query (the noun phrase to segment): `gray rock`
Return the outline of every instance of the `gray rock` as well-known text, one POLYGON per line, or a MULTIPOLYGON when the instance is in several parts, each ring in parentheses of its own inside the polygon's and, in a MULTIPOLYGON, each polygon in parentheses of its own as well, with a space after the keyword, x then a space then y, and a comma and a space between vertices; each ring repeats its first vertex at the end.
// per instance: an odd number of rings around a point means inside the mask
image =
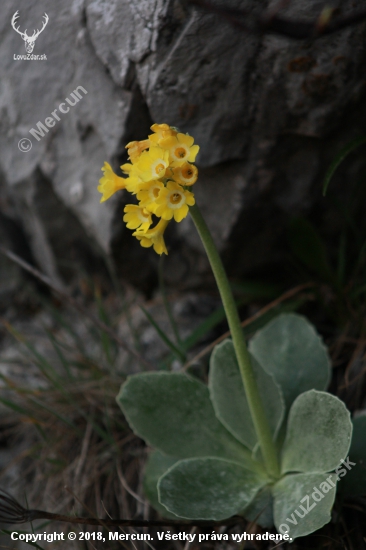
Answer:
MULTIPOLYGON (((61 280, 59 260, 71 241, 81 237, 94 243, 97 256, 119 246, 126 234, 115 221, 127 197, 116 197, 101 206, 96 188, 104 159, 117 167, 124 154, 124 144, 131 139, 143 139, 151 121, 166 122, 192 134, 201 147, 198 163, 202 173, 196 187, 197 197, 222 252, 237 227, 254 242, 262 242, 262 251, 257 249, 257 265, 265 265, 268 246, 276 246, 269 224, 276 224, 279 236, 287 215, 308 210, 320 196, 319 188, 324 170, 338 149, 363 130, 365 83, 363 71, 366 56, 363 41, 364 23, 313 42, 297 41, 272 35, 251 35, 234 28, 221 17, 192 8, 185 1, 74 0, 68 4, 51 4, 45 0, 19 0, 16 7, 19 12, 18 24, 21 30, 39 28, 45 11, 50 20, 35 42, 34 54, 46 54, 47 60, 20 60, 13 57, 26 53, 21 36, 9 25, 15 10, 13 1, 4 0, 0 33, 3 45, 0 61, 0 166, 18 218, 24 227, 34 256, 45 271, 56 280, 61 280), (254 209, 269 226, 258 229, 246 223, 254 209), (48 203, 49 211, 43 215, 44 202, 38 189, 41 184, 45 194, 58 198, 48 203), (18 149, 18 141, 26 137, 32 141, 32 149, 26 153, 18 149), (60 224, 59 238, 55 229, 55 219, 60 224), (70 218, 75 218, 78 223, 69 225, 70 218), (47 180, 48 192, 41 182, 47 180)), ((298 18, 316 17, 323 4, 317 0, 293 0, 283 12, 287 17, 298 18)), ((185 250, 193 252, 201 249, 188 219, 178 226, 174 233, 185 250)), ((231 5, 251 10, 266 9, 251 0, 237 0, 231 5)), ((346 0, 341 6, 344 13, 362 6, 361 0, 346 0)), ((141 257, 130 246, 124 253, 125 262, 141 257)), ((191 276, 205 272, 208 263, 196 262, 191 276)), ((245 254, 245 247, 233 244, 232 255, 245 254)), ((248 265, 253 258, 248 257, 241 263, 248 265)))

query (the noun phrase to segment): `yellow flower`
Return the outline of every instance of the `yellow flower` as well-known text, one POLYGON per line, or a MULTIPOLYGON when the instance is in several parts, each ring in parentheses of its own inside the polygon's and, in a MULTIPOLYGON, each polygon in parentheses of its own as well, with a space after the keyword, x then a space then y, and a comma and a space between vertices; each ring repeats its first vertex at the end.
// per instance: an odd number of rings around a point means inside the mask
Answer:
POLYGON ((164 184, 158 180, 151 181, 140 184, 139 189, 137 193, 137 198, 141 207, 145 207, 149 212, 155 213, 156 208, 157 206, 156 201, 162 189, 164 189, 164 184))
POLYGON ((121 170, 128 176, 125 181, 125 186, 128 192, 135 194, 139 191, 139 184, 144 183, 139 175, 139 171, 136 164, 126 163, 120 166, 121 170))
POLYGON ((189 186, 193 185, 196 181, 198 176, 198 170, 196 166, 187 162, 177 166, 172 166, 172 174, 175 181, 185 186, 189 186))
POLYGON ((137 194, 140 189, 141 185, 143 185, 145 182, 142 181, 138 176, 132 175, 127 178, 126 177, 125 184, 126 190, 132 194, 137 194))
POLYGON ((150 229, 145 233, 144 233, 139 230, 134 232, 133 235, 139 240, 142 247, 148 248, 152 246, 157 254, 161 255, 163 253, 168 254, 165 243, 163 235, 166 228, 169 222, 162 219, 158 223, 154 228, 150 229))
POLYGON ((157 206, 154 213, 157 216, 167 220, 174 218, 177 223, 187 216, 189 208, 187 207, 194 205, 195 201, 193 193, 183 189, 180 185, 175 182, 169 181, 166 186, 162 188, 156 201, 157 206))
MULTIPOLYGON (((148 151, 144 151, 137 162, 133 167, 136 168, 136 174, 145 182, 162 178, 165 176, 165 172, 169 165, 169 152, 159 147, 152 146, 148 151)), ((131 171, 135 173, 135 169, 131 171)))
POLYGON ((159 142, 160 147, 169 151, 169 155, 171 162, 185 162, 183 161, 195 162, 195 159, 199 151, 199 146, 194 144, 194 138, 186 134, 179 133, 175 136, 171 136, 166 138, 161 139, 159 142))
POLYGON ((151 126, 151 130, 155 133, 151 135, 149 135, 149 139, 152 145, 160 145, 160 140, 169 137, 174 136, 178 133, 176 129, 166 124, 154 124, 151 126))
POLYGON ((101 203, 107 200, 117 191, 126 187, 126 180, 116 175, 109 164, 105 162, 102 170, 104 173, 103 177, 99 181, 100 184, 97 189, 103 195, 100 201, 101 203))
POLYGON ((141 141, 135 141, 129 142, 126 146, 130 160, 133 163, 137 160, 142 152, 150 147, 150 141, 151 140, 148 139, 141 141))
POLYGON ((147 139, 140 141, 131 141, 126 145, 129 161, 120 167, 126 178, 117 177, 107 162, 102 169, 105 175, 101 179, 98 189, 103 195, 101 202, 105 201, 119 189, 125 189, 137 197, 138 204, 129 204, 125 206, 123 219, 129 229, 135 230, 133 234, 140 242, 142 247, 153 247, 158 254, 167 254, 163 234, 171 218, 179 222, 188 215, 189 207, 195 204, 194 195, 187 189, 197 181, 198 171, 193 163, 199 150, 199 146, 194 144, 193 137, 179 132, 177 129, 166 124, 154 124, 150 127, 153 133, 147 139), (153 214, 160 219, 155 227, 151 228, 153 214))
POLYGON ((136 205, 129 204, 125 206, 124 210, 125 214, 122 220, 126 222, 127 228, 131 229, 135 229, 139 228, 139 231, 146 232, 149 228, 152 222, 151 214, 146 209, 136 205))
POLYGON ((138 170, 137 169, 136 164, 126 163, 120 166, 120 167, 122 171, 130 177, 137 177, 138 170))

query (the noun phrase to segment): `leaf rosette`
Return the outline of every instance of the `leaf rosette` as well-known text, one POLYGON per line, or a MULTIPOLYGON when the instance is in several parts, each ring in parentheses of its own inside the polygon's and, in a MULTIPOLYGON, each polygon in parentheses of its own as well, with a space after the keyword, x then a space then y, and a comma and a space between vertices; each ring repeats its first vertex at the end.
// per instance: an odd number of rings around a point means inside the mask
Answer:
POLYGON ((154 449, 149 458, 145 473, 145 492, 151 503, 163 516, 196 520, 221 520, 238 514, 267 528, 273 525, 282 533, 288 532, 291 539, 309 534, 329 522, 338 480, 337 470, 347 456, 352 434, 350 415, 343 402, 326 391, 330 376, 330 362, 326 348, 314 328, 304 317, 294 314, 283 314, 274 319, 252 338, 249 347, 253 370, 281 467, 280 478, 274 479, 265 469, 231 339, 217 345, 211 356, 208 386, 187 374, 159 372, 132 375, 122 386, 117 400, 134 432, 154 449))

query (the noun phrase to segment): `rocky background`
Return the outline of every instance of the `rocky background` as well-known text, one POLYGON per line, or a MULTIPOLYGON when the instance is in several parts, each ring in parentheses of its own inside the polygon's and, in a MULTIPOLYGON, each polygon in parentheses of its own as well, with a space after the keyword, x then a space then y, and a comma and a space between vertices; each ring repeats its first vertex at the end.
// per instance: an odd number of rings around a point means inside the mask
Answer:
MULTIPOLYGON (((237 29, 221 17, 189 6, 184 0, 71 0, 61 3, 44 0, 3 0, 0 34, 2 43, 0 62, 0 242, 36 264, 60 285, 71 281, 75 267, 97 272, 106 256, 112 259, 121 277, 146 292, 154 285, 157 258, 151 250, 143 250, 122 223, 123 193, 102 205, 96 188, 104 160, 110 161, 116 170, 125 158, 125 145, 129 140, 145 138, 152 122, 166 122, 192 134, 201 148, 198 160, 200 176, 194 190, 232 276, 265 271, 280 263, 286 253, 285 230, 290 216, 302 214, 318 219, 323 232, 337 232, 337 216, 325 217, 321 186, 325 171, 339 150, 352 139, 364 134, 366 82, 364 69, 366 60, 364 23, 315 41, 295 40, 279 36, 250 34, 237 29), (44 120, 80 86, 86 91, 67 114, 59 114, 60 120, 38 141, 28 131, 44 120), (21 60, 14 57, 26 53, 22 37, 9 24, 17 9, 19 31, 40 29, 45 11, 50 22, 36 40, 33 54, 46 54, 47 60, 21 60), (32 148, 26 152, 18 148, 19 140, 30 137, 32 148)), ((207 264, 190 219, 169 227, 166 275, 168 284, 187 288, 204 283, 207 264)), ((291 0, 281 13, 294 19, 316 18, 324 4, 319 0, 291 0)), ((356 178, 364 167, 359 156, 352 158, 337 174, 333 187, 342 198, 350 178, 356 178)), ((7 297, 20 284, 19 271, 0 257, 0 292, 7 297)), ((232 0, 227 6, 261 12, 275 4, 250 0, 232 0)), ((362 0, 343 0, 342 14, 362 7, 362 0)))

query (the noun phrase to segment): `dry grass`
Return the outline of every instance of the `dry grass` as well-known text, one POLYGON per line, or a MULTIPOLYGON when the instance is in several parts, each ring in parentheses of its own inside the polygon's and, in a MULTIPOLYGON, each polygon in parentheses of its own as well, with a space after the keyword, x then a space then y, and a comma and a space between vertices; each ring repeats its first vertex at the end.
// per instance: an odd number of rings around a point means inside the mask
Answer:
MULTIPOLYGON (((51 327, 43 327, 43 338, 38 337, 42 330, 36 331, 33 321, 30 336, 19 332, 7 323, 6 327, 16 341, 9 356, 1 358, 1 385, 0 402, 1 442, 5 448, 11 449, 0 472, 0 484, 26 506, 64 514, 100 517, 146 517, 149 512, 142 493, 142 475, 146 449, 142 442, 130 431, 114 398, 126 376, 115 370, 117 354, 114 344, 106 337, 97 339, 92 327, 74 327, 79 323, 71 323, 69 311, 63 320, 64 328, 60 329, 51 317, 51 327)), ((47 529, 58 532, 69 529, 67 525, 53 524, 47 529)), ((29 530, 29 524, 22 528, 29 530)), ((70 542, 64 546, 70 549, 70 542)))

